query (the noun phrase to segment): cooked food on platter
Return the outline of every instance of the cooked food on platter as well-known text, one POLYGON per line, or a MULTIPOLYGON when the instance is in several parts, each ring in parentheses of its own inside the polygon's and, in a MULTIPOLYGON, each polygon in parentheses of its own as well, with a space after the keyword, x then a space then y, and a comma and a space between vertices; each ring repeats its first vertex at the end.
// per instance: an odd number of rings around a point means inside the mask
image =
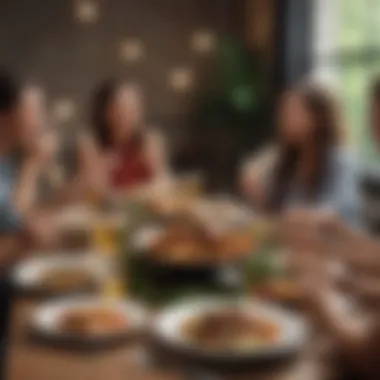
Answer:
POLYGON ((92 252, 81 252, 69 254, 65 251, 48 256, 36 255, 36 257, 20 262, 14 269, 12 275, 12 279, 15 285, 23 291, 52 294, 85 292, 97 290, 107 272, 108 265, 106 260, 97 256, 92 252))
POLYGON ((148 208, 152 211, 156 213, 165 215, 178 214, 185 213, 189 211, 193 205, 195 201, 192 197, 186 194, 175 193, 159 197, 152 197, 147 199, 145 203, 148 208))
POLYGON ((279 277, 268 281, 262 285, 258 285, 254 290, 254 294, 259 296, 259 297, 275 301, 286 302, 297 302, 302 300, 303 296, 302 288, 296 280, 297 279, 279 277))
POLYGON ((94 277, 94 273, 92 273, 85 268, 55 268, 45 273, 44 272, 38 280, 38 286, 42 289, 58 292, 62 292, 71 291, 78 289, 89 287, 97 285, 97 281, 94 277))
POLYGON ((226 351, 247 350, 275 343, 279 337, 279 326, 274 322, 262 316, 255 316, 249 313, 242 311, 230 309, 221 309, 223 310, 211 311, 191 318, 184 323, 182 331, 184 338, 193 344, 208 350, 219 350, 226 351))
POLYGON ((98 347, 109 344, 116 344, 124 342, 126 338, 132 337, 144 327, 146 323, 146 315, 143 309, 138 305, 130 301, 122 301, 114 299, 106 299, 98 297, 76 297, 72 298, 67 298, 56 301, 51 301, 38 307, 33 314, 31 321, 31 326, 34 332, 45 339, 48 342, 55 344, 67 344, 76 346, 76 344, 91 348, 98 347))
POLYGON ((214 263, 228 261, 240 258, 251 252, 254 247, 254 243, 253 238, 249 231, 237 230, 226 231, 222 234, 216 234, 204 227, 198 223, 176 222, 164 227, 150 243, 147 250, 149 255, 156 260, 163 262, 190 263, 214 263))
POLYGON ((196 217, 200 220, 221 230, 233 227, 253 225, 256 219, 252 211, 247 207, 241 204, 232 198, 225 196, 214 196, 216 197, 204 198, 199 200, 190 211, 196 217))
POLYGON ((220 299, 212 297, 201 299, 191 299, 168 308, 161 313, 156 320, 154 331, 161 343, 167 346, 195 359, 209 360, 216 364, 224 364, 228 362, 255 361, 267 358, 274 359, 295 354, 305 345, 308 337, 308 327, 305 320, 301 316, 267 302, 247 298, 239 299, 220 299))
POLYGON ((106 334, 112 334, 122 332, 128 327, 128 323, 124 315, 118 311, 100 307, 85 308, 78 308, 64 312, 59 321, 59 329, 63 332, 71 334, 89 335, 106 334))

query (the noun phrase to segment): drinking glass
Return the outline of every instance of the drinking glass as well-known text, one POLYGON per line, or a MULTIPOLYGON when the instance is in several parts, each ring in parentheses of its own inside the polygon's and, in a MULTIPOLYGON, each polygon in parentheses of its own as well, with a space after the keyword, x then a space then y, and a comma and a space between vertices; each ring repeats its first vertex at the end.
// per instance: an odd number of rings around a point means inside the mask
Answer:
POLYGON ((124 285, 118 272, 118 253, 121 247, 122 241, 126 227, 125 219, 123 215, 113 214, 109 215, 105 214, 99 214, 95 219, 91 231, 91 239, 93 251, 105 258, 109 264, 109 270, 103 285, 103 292, 106 297, 121 297, 123 294, 124 285))

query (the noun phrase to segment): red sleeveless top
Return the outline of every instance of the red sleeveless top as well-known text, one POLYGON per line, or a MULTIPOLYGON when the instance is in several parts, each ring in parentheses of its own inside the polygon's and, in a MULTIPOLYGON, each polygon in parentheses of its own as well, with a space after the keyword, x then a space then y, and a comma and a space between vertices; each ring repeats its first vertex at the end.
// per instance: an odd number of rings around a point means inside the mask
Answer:
POLYGON ((126 189, 143 184, 152 179, 153 175, 152 171, 149 167, 144 159, 143 154, 142 144, 137 144, 129 143, 124 149, 120 149, 116 154, 111 166, 109 174, 112 186, 117 189, 126 189))

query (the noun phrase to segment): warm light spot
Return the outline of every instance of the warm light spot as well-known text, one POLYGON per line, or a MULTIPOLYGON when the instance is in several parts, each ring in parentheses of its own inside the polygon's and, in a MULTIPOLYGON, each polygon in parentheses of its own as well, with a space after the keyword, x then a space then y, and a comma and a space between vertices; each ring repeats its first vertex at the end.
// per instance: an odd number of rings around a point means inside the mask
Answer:
POLYGON ((59 99, 54 103, 53 108, 53 116, 56 122, 64 122, 68 121, 74 117, 76 112, 76 109, 75 104, 72 100, 68 99, 59 99))
POLYGON ((137 39, 127 39, 122 42, 120 48, 120 56, 122 60, 128 63, 134 63, 140 61, 144 58, 145 54, 145 46, 142 40, 135 38, 137 39))
POLYGON ((199 54, 203 55, 207 55, 211 53, 215 50, 216 44, 216 39, 217 41, 215 34, 209 31, 205 31, 199 30, 200 31, 195 31, 191 37, 191 45, 193 50, 199 54))
POLYGON ((183 67, 181 68, 175 68, 170 71, 168 77, 169 84, 171 88, 175 91, 180 92, 185 92, 189 90, 192 86, 193 84, 193 74, 192 70, 188 68, 183 67))
POLYGON ((93 0, 75 0, 74 4, 75 8, 74 7, 75 16, 76 20, 81 23, 93 23, 97 21, 99 16, 99 5, 97 1, 93 0))

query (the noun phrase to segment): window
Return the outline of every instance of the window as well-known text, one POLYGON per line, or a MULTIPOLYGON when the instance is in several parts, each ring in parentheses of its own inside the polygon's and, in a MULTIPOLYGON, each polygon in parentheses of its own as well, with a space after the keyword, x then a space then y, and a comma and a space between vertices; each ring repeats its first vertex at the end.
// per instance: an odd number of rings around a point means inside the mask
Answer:
POLYGON ((314 14, 316 18, 314 26, 314 76, 323 81, 331 82, 337 87, 337 91, 341 98, 341 102, 350 140, 362 153, 369 149, 369 140, 367 126, 367 112, 366 108, 368 97, 368 87, 373 76, 380 75, 380 0, 315 0, 314 14))

